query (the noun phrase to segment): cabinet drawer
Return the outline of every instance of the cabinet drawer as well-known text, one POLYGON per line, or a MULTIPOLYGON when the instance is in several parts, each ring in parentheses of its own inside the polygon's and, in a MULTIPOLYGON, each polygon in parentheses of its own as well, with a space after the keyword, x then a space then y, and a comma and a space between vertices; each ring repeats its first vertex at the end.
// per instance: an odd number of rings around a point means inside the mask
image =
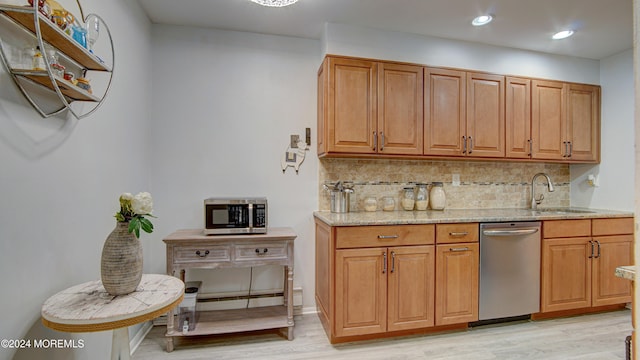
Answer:
POLYGON ((436 224, 436 242, 439 244, 454 243, 475 242, 479 242, 479 223, 458 223, 454 224, 436 224))
POLYGON ((380 226, 364 226, 342 227, 336 228, 336 248, 379 247, 409 245, 427 245, 434 244, 435 238, 435 225, 382 225, 380 226))
POLYGON ((203 246, 183 246, 174 248, 174 264, 184 263, 209 262, 223 262, 231 260, 230 252, 230 246, 203 245, 203 246))
POLYGON ((245 244, 237 245, 236 248, 235 261, 254 261, 287 259, 287 248, 285 244, 269 243, 255 243, 251 244, 245 244))
POLYGON ((543 237, 547 238, 578 237, 589 236, 591 235, 591 219, 581 219, 579 220, 561 220, 543 221, 543 237))
POLYGON ((607 235, 630 234, 634 234, 634 223, 633 218, 611 218, 609 219, 592 219, 592 235, 595 236, 607 235))

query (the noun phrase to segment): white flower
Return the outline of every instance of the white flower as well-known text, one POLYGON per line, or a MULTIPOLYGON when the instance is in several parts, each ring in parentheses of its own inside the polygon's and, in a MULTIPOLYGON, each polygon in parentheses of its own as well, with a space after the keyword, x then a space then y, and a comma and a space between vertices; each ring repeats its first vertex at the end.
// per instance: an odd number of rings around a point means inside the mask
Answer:
POLYGON ((120 197, 120 201, 129 201, 133 200, 134 197, 133 196, 131 193, 122 193, 120 197))
POLYGON ((134 196, 131 202, 131 207, 134 213, 141 215, 150 214, 153 210, 153 201, 150 193, 146 192, 141 192, 134 196))

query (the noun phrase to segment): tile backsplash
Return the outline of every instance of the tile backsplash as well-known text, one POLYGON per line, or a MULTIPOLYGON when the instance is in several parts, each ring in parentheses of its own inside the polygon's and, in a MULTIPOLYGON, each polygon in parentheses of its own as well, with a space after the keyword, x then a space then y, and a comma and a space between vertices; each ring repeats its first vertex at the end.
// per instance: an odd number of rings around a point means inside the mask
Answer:
POLYGON ((325 182, 350 181, 354 183, 354 192, 351 196, 350 211, 364 211, 364 199, 368 197, 378 198, 378 209, 381 209, 381 197, 392 196, 396 199, 396 209, 401 210, 400 201, 404 187, 413 186, 417 183, 443 182, 447 200, 445 208, 456 209, 504 208, 528 208, 530 204, 531 179, 536 173, 543 172, 549 175, 555 188, 555 192, 549 193, 546 186, 546 179, 540 176, 536 181, 536 195, 543 194, 544 199, 540 207, 566 207, 570 205, 570 170, 567 164, 500 162, 407 160, 322 158, 319 163, 319 210, 330 210, 330 195, 322 186, 325 182), (453 174, 459 174, 460 180, 459 186, 454 186, 452 180, 453 174))

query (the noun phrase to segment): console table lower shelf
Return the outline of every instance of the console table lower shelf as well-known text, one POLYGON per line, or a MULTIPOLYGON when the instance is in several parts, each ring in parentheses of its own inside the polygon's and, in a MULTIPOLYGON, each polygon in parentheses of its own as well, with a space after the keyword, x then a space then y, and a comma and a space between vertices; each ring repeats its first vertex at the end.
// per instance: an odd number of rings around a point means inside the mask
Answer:
POLYGON ((204 311, 198 312, 198 316, 195 329, 183 334, 181 331, 172 330, 167 332, 167 336, 177 337, 178 336, 192 336, 221 334, 250 331, 282 328, 287 330, 287 339, 292 340, 292 334, 293 324, 289 323, 286 306, 267 306, 262 307, 243 309, 204 311))

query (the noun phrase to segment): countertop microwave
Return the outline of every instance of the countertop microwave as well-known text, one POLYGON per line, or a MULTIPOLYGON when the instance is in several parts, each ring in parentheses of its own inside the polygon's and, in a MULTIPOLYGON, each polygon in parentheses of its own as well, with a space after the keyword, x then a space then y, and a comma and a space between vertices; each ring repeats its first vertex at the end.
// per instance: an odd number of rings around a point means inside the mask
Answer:
POLYGON ((213 197, 204 200, 205 226, 204 232, 206 235, 227 234, 261 234, 267 232, 267 222, 268 212, 267 199, 264 197, 249 197, 245 198, 227 197, 213 197))

